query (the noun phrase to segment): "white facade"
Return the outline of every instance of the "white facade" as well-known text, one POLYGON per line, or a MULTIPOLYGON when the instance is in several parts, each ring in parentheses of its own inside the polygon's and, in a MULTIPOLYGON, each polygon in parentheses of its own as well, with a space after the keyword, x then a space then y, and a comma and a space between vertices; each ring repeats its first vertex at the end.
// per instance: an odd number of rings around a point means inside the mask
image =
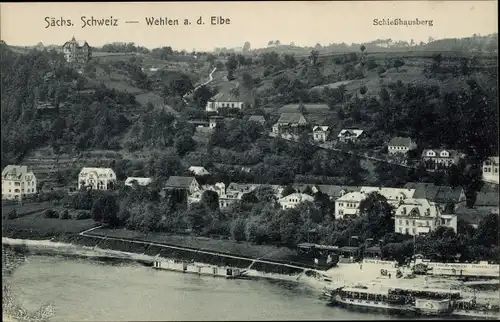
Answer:
POLYGON ((114 188, 117 180, 115 172, 110 168, 93 168, 83 167, 78 176, 78 189, 86 188, 90 188, 96 190, 109 190, 114 188))
POLYGON ((499 158, 500 157, 496 156, 494 157, 490 157, 486 160, 483 162, 482 173, 482 177, 483 181, 491 183, 499 184, 499 158))
POLYGON ((346 216, 355 216, 359 215, 359 210, 360 202, 366 198, 368 194, 361 192, 356 191, 354 192, 349 192, 345 194, 339 198, 335 201, 335 219, 342 219, 346 216))
POLYGON ((32 171, 28 171, 27 166, 8 165, 3 169, 2 174, 2 199, 7 200, 22 200, 24 196, 36 194, 37 192, 37 181, 35 176, 32 171))
POLYGON ((279 198, 279 202, 282 207, 282 209, 292 209, 296 207, 299 204, 306 201, 313 202, 315 198, 311 196, 306 194, 298 193, 293 193, 291 194, 280 199, 279 198))
POLYGON ((245 103, 233 95, 224 93, 218 93, 211 99, 207 102, 206 107, 206 112, 217 112, 221 108, 227 108, 231 109, 236 108, 241 110, 245 107, 245 103))
POLYGON ((445 167, 449 167, 454 164, 458 163, 460 157, 458 151, 453 150, 439 149, 425 149, 422 153, 422 159, 425 163, 429 162, 433 164, 430 164, 436 168, 445 167))
POLYGON ((68 63, 75 62, 87 62, 91 57, 91 49, 87 42, 83 42, 80 46, 80 43, 73 37, 70 41, 66 42, 62 47, 62 49, 65 59, 68 63))
POLYGON ((124 185, 125 184, 127 186, 133 186, 134 184, 134 183, 138 185, 145 186, 149 185, 152 181, 152 179, 151 178, 143 177, 128 177, 125 181, 124 185))
POLYGON ((450 227, 456 232, 457 230, 457 216, 455 215, 443 214, 440 209, 436 204, 425 199, 406 199, 397 209, 395 213, 395 232, 397 233, 413 235, 425 234, 441 226, 450 227))
POLYGON ((314 126, 313 129, 313 140, 317 142, 325 142, 330 132, 328 126, 314 126))

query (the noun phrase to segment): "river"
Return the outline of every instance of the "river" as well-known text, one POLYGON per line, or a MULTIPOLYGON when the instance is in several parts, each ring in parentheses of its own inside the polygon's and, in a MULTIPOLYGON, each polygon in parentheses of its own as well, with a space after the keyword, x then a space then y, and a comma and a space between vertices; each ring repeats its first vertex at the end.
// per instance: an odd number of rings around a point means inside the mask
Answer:
POLYGON ((56 256, 40 256, 30 255, 25 263, 16 269, 11 276, 6 277, 12 289, 12 296, 29 311, 38 309, 43 303, 52 303, 55 307, 55 314, 50 321, 106 321, 211 320, 373 320, 391 319, 389 316, 354 312, 328 306, 320 299, 318 293, 301 284, 261 280, 230 280, 164 271, 157 271, 139 264, 123 263, 110 264, 87 259, 79 259, 56 256))

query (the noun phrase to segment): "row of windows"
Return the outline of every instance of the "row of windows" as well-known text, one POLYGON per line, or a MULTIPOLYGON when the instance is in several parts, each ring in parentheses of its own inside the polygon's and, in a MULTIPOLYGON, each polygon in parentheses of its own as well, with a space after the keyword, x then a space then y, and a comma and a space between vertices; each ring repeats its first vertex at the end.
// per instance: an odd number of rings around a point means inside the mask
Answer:
MULTIPOLYGON (((492 172, 492 168, 488 167, 484 167, 483 170, 483 172, 492 172)), ((493 167, 493 171, 494 173, 498 173, 498 167, 493 167)))
MULTIPOLYGON (((25 191, 25 189, 20 189, 22 190, 16 189, 14 189, 14 193, 24 193, 25 191)), ((32 192, 34 193, 35 192, 35 188, 27 188, 26 191, 27 192, 29 193, 32 192)), ((11 193, 12 193, 12 189, 9 189, 8 192, 11 193)), ((3 190, 2 188, 2 192, 3 194, 3 190)))
POLYGON ((229 107, 233 108, 238 107, 235 103, 220 103, 220 106, 224 108, 224 107, 228 107, 229 109, 229 107))
MULTIPOLYGON (((355 208, 357 207, 357 203, 346 203, 345 206, 348 208, 355 208)), ((344 203, 339 203, 339 207, 343 207, 344 206, 344 203)))
POLYGON ((406 150, 410 149, 408 147, 394 146, 390 146, 389 149, 396 150, 406 150))
MULTIPOLYGON (((410 221, 409 220, 405 220, 405 225, 408 226, 410 225, 410 221)), ((415 226, 417 221, 413 220, 411 222, 413 226, 415 226)), ((403 220, 401 219, 399 219, 399 224, 402 225, 403 225, 403 220)), ((426 223, 427 227, 428 226, 430 225, 430 221, 427 220, 426 223)))
MULTIPOLYGON (((31 181, 28 181, 27 183, 28 187, 30 185, 35 185, 35 183, 31 181)), ((16 186, 20 186, 22 184, 19 182, 14 182, 15 187, 16 186)), ((11 185, 12 185, 12 181, 9 181, 8 184, 11 185)), ((24 182, 23 183, 24 185, 24 182)))
MULTIPOLYGON (((409 228, 405 228, 404 231, 405 234, 409 234, 409 230, 410 232, 409 228)), ((399 233, 403 234, 403 228, 400 227, 399 229, 399 233)), ((416 228, 412 228, 412 233, 415 234, 416 234, 416 228)))

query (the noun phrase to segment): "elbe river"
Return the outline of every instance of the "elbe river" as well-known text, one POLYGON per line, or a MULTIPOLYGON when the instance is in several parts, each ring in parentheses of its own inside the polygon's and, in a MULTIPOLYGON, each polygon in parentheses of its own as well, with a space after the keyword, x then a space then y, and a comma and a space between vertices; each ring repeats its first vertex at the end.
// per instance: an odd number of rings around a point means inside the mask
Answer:
POLYGON ((164 271, 158 271, 138 264, 124 263, 104 263, 93 260, 68 258, 57 256, 27 256, 27 261, 6 278, 12 289, 12 296, 31 312, 45 303, 54 304, 56 312, 51 321, 157 321, 202 320, 208 321, 227 320, 375 320, 392 319, 387 315, 356 312, 328 306, 319 297, 319 293, 302 284, 270 281, 266 280, 229 280, 222 278, 208 277, 164 271))

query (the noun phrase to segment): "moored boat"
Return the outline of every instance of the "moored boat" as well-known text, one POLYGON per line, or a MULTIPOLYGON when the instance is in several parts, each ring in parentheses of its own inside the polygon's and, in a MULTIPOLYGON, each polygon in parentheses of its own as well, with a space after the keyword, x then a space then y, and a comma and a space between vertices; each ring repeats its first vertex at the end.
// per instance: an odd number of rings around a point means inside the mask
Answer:
POLYGON ((330 292, 330 302, 337 305, 357 308, 370 309, 377 309, 399 314, 434 315, 438 316, 449 315, 453 309, 453 303, 460 298, 460 292, 456 291, 433 289, 399 288, 381 287, 341 287, 331 291, 326 290, 325 293, 330 292))
POLYGON ((453 306, 453 310, 452 315, 459 317, 474 317, 484 319, 489 319, 500 320, 500 306, 497 304, 492 305, 488 303, 488 304, 477 303, 475 297, 470 299, 461 299, 455 302, 453 306))
POLYGON ((171 260, 156 260, 153 264, 153 268, 159 270, 164 270, 175 271, 185 273, 189 273, 201 275, 205 275, 217 277, 224 277, 230 279, 234 279, 247 278, 246 274, 248 270, 230 267, 219 267, 219 266, 203 264, 191 262, 186 262, 171 260))

